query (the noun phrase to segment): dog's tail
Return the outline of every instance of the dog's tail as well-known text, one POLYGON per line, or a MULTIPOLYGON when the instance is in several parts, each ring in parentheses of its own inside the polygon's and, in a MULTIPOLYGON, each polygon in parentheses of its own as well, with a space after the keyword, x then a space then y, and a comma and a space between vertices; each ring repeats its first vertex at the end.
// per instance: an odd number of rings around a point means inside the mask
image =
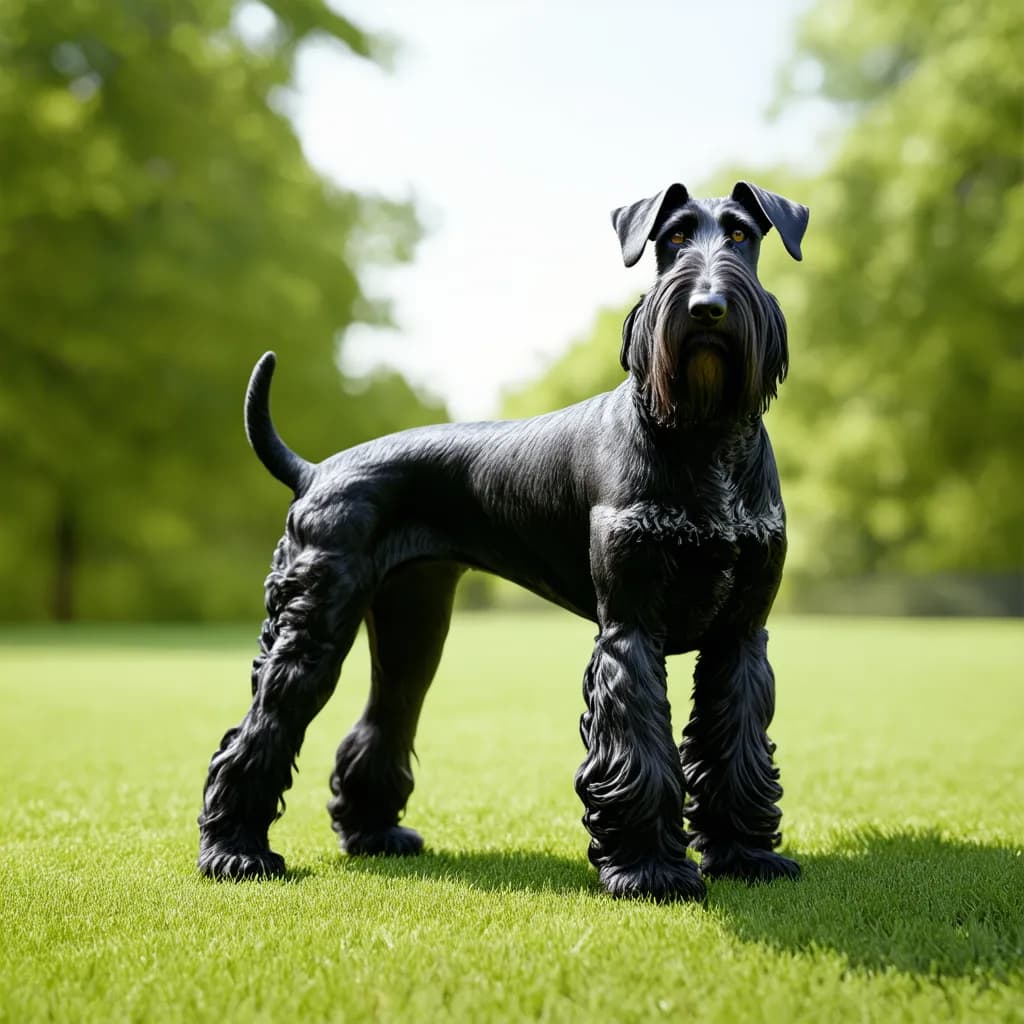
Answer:
POLYGON ((251 446, 263 464, 274 477, 292 489, 296 496, 300 496, 307 487, 313 466, 288 448, 275 431, 270 415, 269 406, 270 385, 276 363, 274 352, 266 352, 257 363, 251 375, 246 394, 244 416, 246 434, 251 446))

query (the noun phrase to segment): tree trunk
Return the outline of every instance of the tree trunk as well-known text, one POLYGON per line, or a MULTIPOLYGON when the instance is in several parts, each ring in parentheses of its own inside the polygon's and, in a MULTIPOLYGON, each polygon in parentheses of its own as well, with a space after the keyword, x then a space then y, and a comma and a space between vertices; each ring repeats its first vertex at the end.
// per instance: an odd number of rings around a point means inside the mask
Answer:
POLYGON ((71 622, 74 617, 74 586, 78 557, 78 528, 76 516, 69 503, 62 500, 58 510, 54 533, 55 555, 55 574, 52 601, 53 618, 60 622, 71 622))

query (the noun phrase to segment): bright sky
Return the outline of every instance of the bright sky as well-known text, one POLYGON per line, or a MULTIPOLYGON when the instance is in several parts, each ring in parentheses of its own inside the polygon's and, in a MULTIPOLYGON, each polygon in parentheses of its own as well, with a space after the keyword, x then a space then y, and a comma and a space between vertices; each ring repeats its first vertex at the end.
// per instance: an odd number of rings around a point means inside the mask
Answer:
POLYGON ((599 306, 622 303, 644 290, 653 270, 648 260, 626 271, 608 218, 611 209, 655 193, 673 181, 697 186, 719 166, 815 163, 831 121, 821 107, 807 106, 772 124, 765 117, 778 70, 789 57, 795 20, 809 0, 629 0, 434 0, 338 0, 337 7, 363 28, 395 36, 401 45, 392 73, 318 43, 306 48, 300 60, 293 114, 312 163, 345 186, 414 201, 429 232, 409 267, 364 274, 367 291, 393 298, 398 331, 354 327, 346 338, 344 365, 357 373, 381 362, 401 369, 411 380, 444 398, 456 419, 495 415, 501 390, 535 377, 573 340, 585 334, 599 306))

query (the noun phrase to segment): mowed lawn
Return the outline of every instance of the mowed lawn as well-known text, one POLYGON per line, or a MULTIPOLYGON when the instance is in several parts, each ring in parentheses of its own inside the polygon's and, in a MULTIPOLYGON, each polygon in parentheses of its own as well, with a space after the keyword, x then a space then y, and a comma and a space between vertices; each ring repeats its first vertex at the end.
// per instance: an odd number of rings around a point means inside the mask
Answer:
MULTIPOLYGON (((362 638, 346 665, 335 697, 309 730, 286 814, 270 832, 291 873, 284 881, 216 884, 196 875, 196 820, 209 754, 246 709, 252 630, 144 629, 4 630, 0 643, 0 1021, 38 1021, 589 1021, 1024 1021, 1024 625, 1016 622, 775 619, 770 647, 779 685, 774 737, 784 784, 783 850, 803 862, 803 880, 759 887, 713 882, 706 906, 616 902, 602 895, 589 864, 572 778, 583 753, 577 733, 581 679, 594 628, 564 614, 459 615, 420 727, 418 781, 405 821, 423 833, 429 852, 412 860, 349 859, 338 853, 325 810, 333 751, 366 699, 368 667, 362 638)), ((676 735, 687 718, 691 660, 669 662, 676 735)))

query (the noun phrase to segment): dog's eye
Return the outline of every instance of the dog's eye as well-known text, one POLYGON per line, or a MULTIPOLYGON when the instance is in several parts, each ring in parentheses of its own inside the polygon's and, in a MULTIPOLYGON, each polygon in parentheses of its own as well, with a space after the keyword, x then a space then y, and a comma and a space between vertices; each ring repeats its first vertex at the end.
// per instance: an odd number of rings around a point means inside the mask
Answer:
POLYGON ((684 233, 676 231, 670 238, 670 243, 677 246, 685 243, 686 237, 684 233))
POLYGON ((730 236, 731 240, 736 243, 740 243, 746 240, 746 233, 742 230, 737 228, 731 231, 730 236))

